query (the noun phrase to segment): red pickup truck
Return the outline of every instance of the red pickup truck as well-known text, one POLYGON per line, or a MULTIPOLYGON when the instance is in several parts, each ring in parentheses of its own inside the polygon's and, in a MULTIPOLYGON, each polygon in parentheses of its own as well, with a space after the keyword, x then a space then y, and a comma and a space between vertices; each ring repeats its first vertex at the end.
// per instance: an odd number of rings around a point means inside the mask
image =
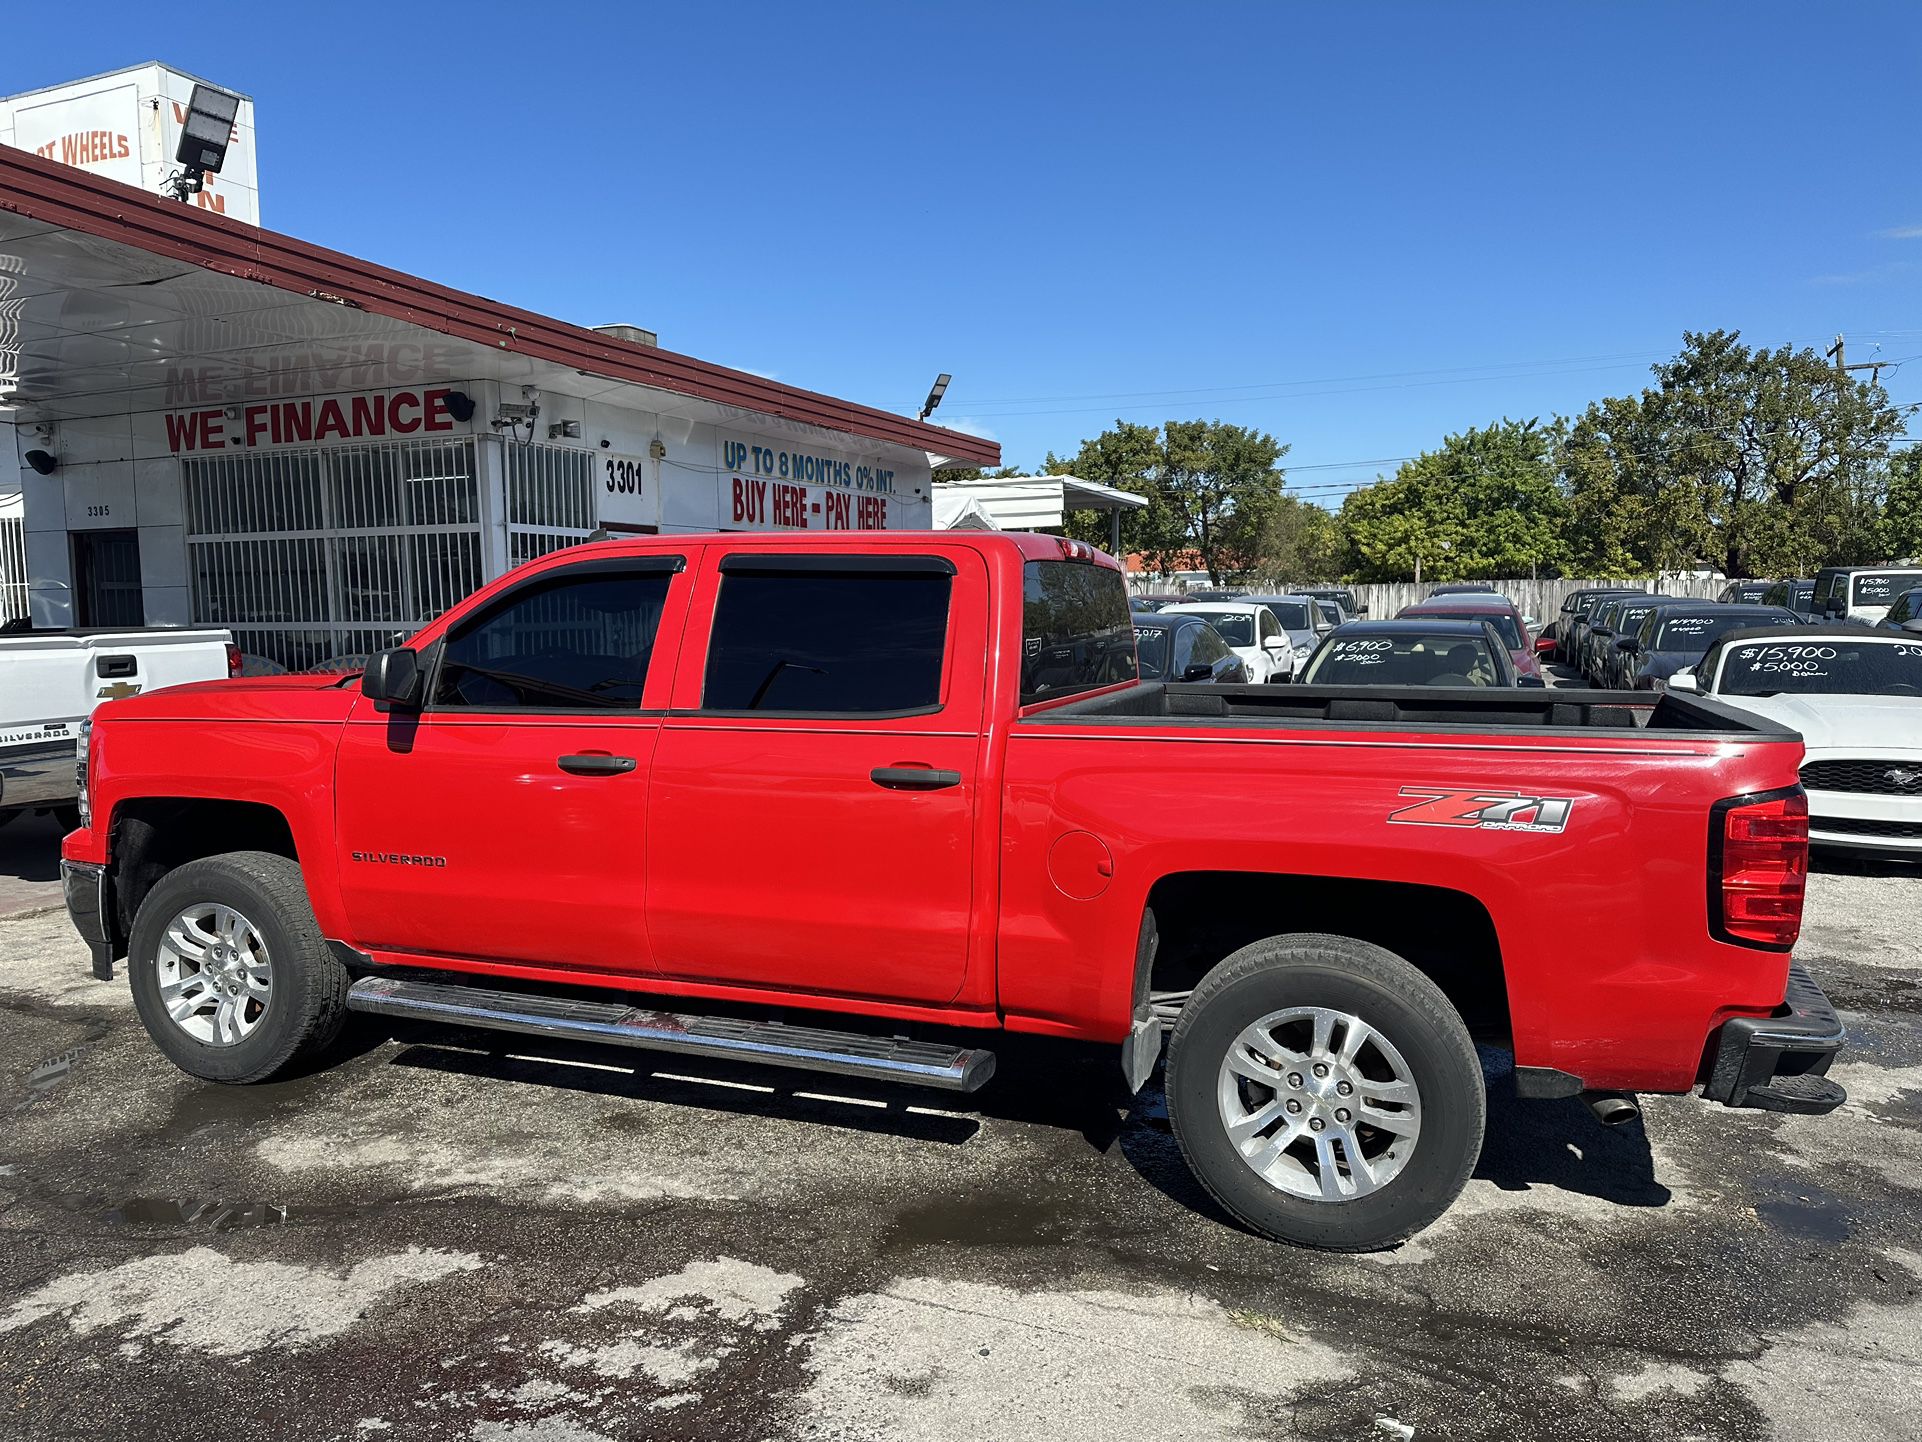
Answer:
POLYGON ((138 1011, 157 1046, 192 1076, 233 1084, 266 1080, 330 1043, 351 1010, 747 1060, 970 1091, 989 1079, 995 1030, 1115 1045, 1129 1086, 1147 1082, 1171 1025, 1165 1079, 1173 1128, 1194 1171, 1228 1210, 1260 1233, 1332 1249, 1384 1246, 1438 1217, 1475 1167, 1486 1113, 1476 1038, 1512 1048, 1524 1096, 1591 1094, 1615 1116, 1634 1115, 1623 1089, 1703 1094, 1728 1105, 1823 1113, 1845 1098, 1825 1073, 1843 1035, 1832 1008, 1791 959, 1808 855, 1798 736, 1706 699, 1570 692, 1140 683, 1122 574, 1108 556, 1044 535, 682 535, 588 543, 512 571, 353 678, 288 676, 175 687, 101 708, 81 760, 88 820, 63 843, 67 904, 102 976, 125 954, 138 1011))

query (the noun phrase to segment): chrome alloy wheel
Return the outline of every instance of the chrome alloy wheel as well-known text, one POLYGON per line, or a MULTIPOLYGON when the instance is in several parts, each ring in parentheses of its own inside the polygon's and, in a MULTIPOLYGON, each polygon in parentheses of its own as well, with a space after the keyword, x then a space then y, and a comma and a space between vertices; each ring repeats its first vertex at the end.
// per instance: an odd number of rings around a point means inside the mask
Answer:
POLYGON ((209 1046, 232 1046, 246 1039, 257 1028, 271 1001, 272 971, 268 949, 258 929, 242 914, 229 906, 205 901, 185 908, 164 929, 155 964, 161 1002, 171 1019, 185 1034, 209 1046))
POLYGON ((1220 1116, 1230 1141, 1248 1166, 1279 1191, 1312 1200, 1342 1203, 1376 1191, 1398 1177, 1415 1150, 1421 1126, 1420 1091, 1406 1062, 1389 1040, 1357 1016, 1327 1008, 1296 1007, 1267 1014, 1244 1029, 1231 1044, 1220 1068, 1218 1090, 1220 1116))

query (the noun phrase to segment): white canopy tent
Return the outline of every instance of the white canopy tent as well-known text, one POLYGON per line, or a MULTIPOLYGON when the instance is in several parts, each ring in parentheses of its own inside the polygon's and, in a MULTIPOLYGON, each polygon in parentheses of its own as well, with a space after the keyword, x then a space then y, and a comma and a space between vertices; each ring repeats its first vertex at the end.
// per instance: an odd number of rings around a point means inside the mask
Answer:
POLYGON ((1120 555, 1120 518, 1124 512, 1147 507, 1147 498, 1106 484, 1068 475, 1050 475, 961 481, 935 481, 932 488, 936 529, 965 528, 1033 531, 1061 529, 1067 512, 1090 510, 1106 512, 1110 518, 1110 553, 1120 555), (978 515, 986 520, 986 525, 968 518, 978 515), (944 513, 956 518, 944 521, 944 513))

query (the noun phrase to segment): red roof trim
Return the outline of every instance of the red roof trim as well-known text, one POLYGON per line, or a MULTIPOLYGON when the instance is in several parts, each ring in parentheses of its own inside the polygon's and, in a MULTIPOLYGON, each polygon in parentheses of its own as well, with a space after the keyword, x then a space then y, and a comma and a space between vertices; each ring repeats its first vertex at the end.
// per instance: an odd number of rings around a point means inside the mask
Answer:
POLYGON ((303 296, 319 296, 448 335, 592 373, 967 461, 978 466, 996 466, 1001 458, 998 443, 708 363, 674 352, 617 341, 600 333, 466 293, 176 202, 0 144, 0 209, 303 296))

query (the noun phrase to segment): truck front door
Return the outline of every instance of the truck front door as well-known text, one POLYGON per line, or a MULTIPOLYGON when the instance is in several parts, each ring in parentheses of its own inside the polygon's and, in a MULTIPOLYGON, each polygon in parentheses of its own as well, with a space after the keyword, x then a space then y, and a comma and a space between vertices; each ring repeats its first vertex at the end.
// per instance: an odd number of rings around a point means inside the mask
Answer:
POLYGON ((650 788, 649 928, 663 975, 695 981, 931 1004, 952 1001, 962 987, 969 960, 987 637, 986 569, 977 553, 935 542, 922 554, 847 554, 710 549, 676 682, 675 707, 663 726, 650 788))
POLYGON ((622 973, 649 970, 643 876, 650 837, 645 793, 673 668, 650 666, 657 636, 676 636, 690 583, 679 556, 588 559, 531 577, 452 627, 429 664, 427 701, 419 713, 381 713, 363 697, 345 728, 337 769, 338 844, 344 903, 359 943, 373 949, 622 973))

